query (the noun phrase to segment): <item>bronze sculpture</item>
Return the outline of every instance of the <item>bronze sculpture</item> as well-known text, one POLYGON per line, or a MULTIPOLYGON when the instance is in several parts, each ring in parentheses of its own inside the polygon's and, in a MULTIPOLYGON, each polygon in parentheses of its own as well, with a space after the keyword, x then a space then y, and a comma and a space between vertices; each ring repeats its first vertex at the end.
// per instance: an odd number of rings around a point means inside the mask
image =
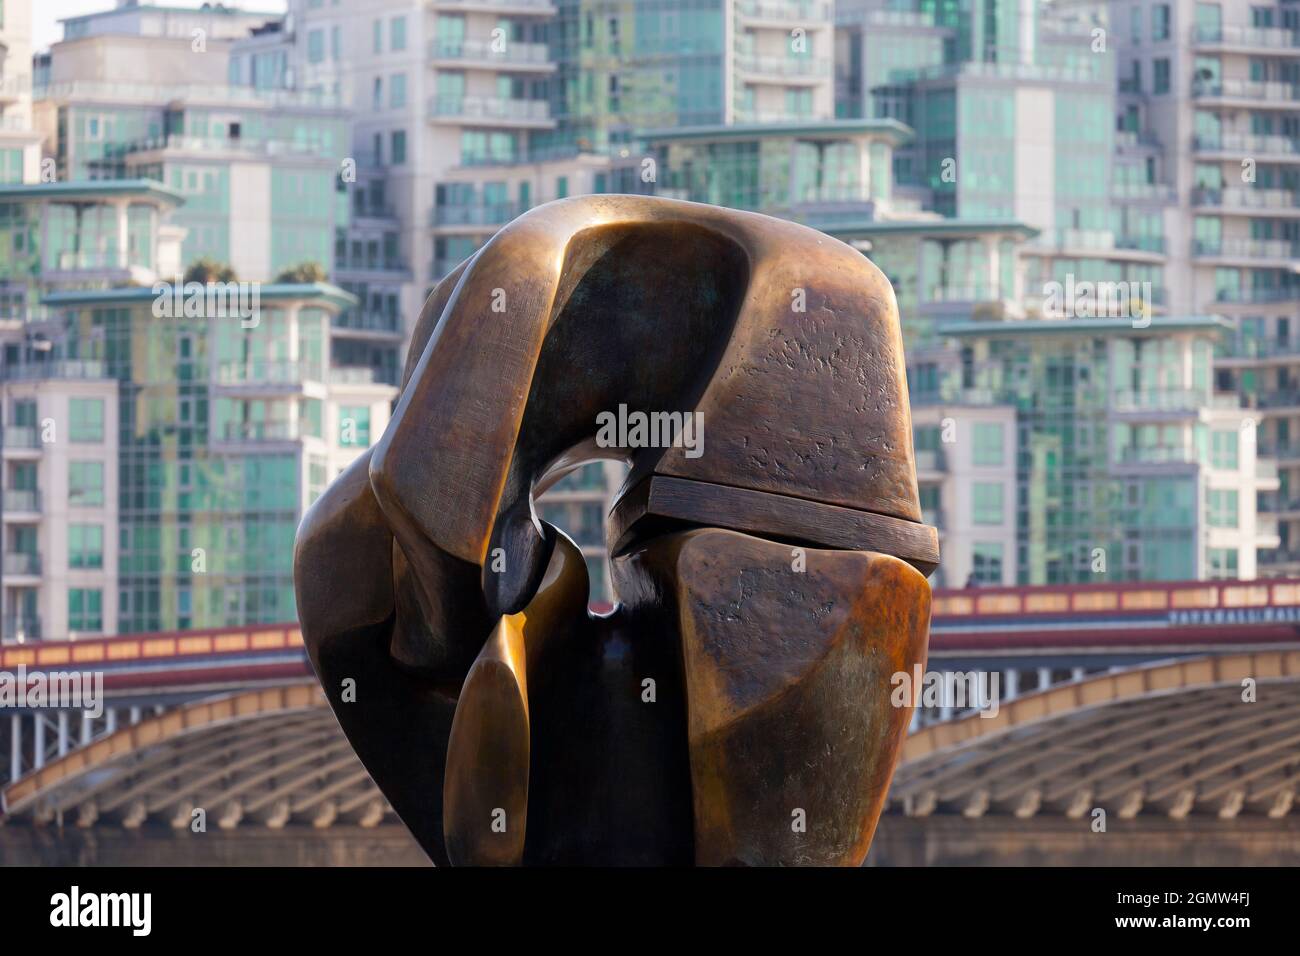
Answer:
POLYGON ((516 219, 433 289, 414 331, 398 405, 382 439, 335 481, 302 521, 294 559, 299 614, 312 662, 344 731, 381 789, 435 863, 480 864, 860 864, 866 854, 911 711, 890 704, 890 677, 925 661, 937 533, 921 523, 899 321, 892 287, 860 252, 809 228, 751 213, 643 196, 596 196, 551 202, 516 219), (585 564, 573 542, 534 517, 531 500, 578 464, 596 457, 620 457, 632 466, 609 523, 616 610, 590 615, 585 564), (708 442, 599 447, 596 422, 611 411, 698 414, 708 442))

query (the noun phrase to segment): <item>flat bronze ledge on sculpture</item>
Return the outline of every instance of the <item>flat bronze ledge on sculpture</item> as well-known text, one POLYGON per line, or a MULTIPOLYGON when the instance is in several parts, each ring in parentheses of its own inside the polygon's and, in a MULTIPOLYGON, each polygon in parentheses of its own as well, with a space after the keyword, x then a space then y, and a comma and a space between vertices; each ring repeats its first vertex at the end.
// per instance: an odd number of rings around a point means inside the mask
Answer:
POLYGON ((879 270, 855 250, 808 227, 751 213, 637 195, 553 201, 512 221, 433 289, 414 330, 398 405, 381 440, 338 477, 304 519, 295 550, 295 585, 307 651, 339 722, 370 774, 436 864, 857 865, 865 858, 912 710, 890 705, 890 675, 925 665, 930 613, 929 574, 939 563, 937 532, 921 523, 899 321, 893 290, 879 270), (613 612, 590 614, 585 560, 571 540, 534 516, 533 499, 582 462, 613 455, 632 467, 609 521, 613 612), (620 408, 699 413, 708 426, 708 448, 693 456, 680 447, 609 449, 595 445, 597 416, 620 408))

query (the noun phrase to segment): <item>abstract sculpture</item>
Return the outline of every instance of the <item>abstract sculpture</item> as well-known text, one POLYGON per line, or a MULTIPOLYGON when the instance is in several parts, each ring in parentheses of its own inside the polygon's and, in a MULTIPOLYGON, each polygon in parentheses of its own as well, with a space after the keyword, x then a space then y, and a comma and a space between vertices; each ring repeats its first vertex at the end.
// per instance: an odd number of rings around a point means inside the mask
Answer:
POLYGON ((342 728, 380 788, 434 862, 461 864, 860 864, 866 855, 912 708, 891 703, 891 676, 925 662, 937 533, 921 522, 899 320, 890 283, 861 253, 812 229, 759 215, 664 199, 605 195, 552 202, 514 220, 433 289, 414 330, 399 403, 382 439, 338 478, 302 521, 294 560, 299 613, 311 660, 342 728), (613 456, 632 466, 609 520, 615 608, 609 615, 589 614, 586 565, 574 543, 533 515, 532 500, 582 461, 613 456), (701 424, 691 443, 625 435, 633 418, 701 424))

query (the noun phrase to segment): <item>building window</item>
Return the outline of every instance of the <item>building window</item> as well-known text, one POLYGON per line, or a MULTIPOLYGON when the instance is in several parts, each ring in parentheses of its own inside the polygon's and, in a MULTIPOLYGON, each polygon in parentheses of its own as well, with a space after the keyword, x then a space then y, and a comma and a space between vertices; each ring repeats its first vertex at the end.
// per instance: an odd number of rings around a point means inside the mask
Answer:
POLYGON ((402 51, 406 49, 406 18, 402 15, 391 20, 390 27, 390 47, 391 51, 402 51))
POLYGON ((1207 553, 1209 568, 1209 577, 1214 578, 1221 578, 1236 579, 1238 575, 1238 550, 1232 549, 1209 548, 1207 553))
POLYGON ((995 482, 974 482, 972 486, 973 504, 973 520, 976 525, 1001 525, 1003 521, 1003 484, 995 482))
POLYGON ((382 53, 382 20, 375 19, 372 25, 372 51, 376 54, 382 53))
POLYGON ((1152 7, 1152 41, 1160 41, 1168 39, 1170 34, 1170 6, 1166 4, 1157 4, 1152 7))
POLYGON ((103 569, 103 526, 99 524, 68 524, 68 561, 70 569, 103 569))
POLYGON ((1229 430, 1216 430, 1211 432, 1211 466, 1217 469, 1237 470, 1239 466, 1238 453, 1238 432, 1229 430))
POLYGON ((397 130, 392 132, 391 137, 391 145, 390 160, 393 165, 401 165, 405 163, 406 157, 406 134, 404 130, 397 130))
POLYGON ((313 64, 323 62, 325 58, 324 33, 319 28, 308 32, 307 40, 308 54, 308 61, 313 64))
POLYGON ((1002 584, 1003 545, 998 542, 974 542, 972 552, 972 560, 971 583, 977 584, 998 585, 1002 584))
POLYGON ((68 592, 68 631, 97 632, 102 631, 102 593, 101 589, 79 588, 70 588, 68 592))
POLYGON ((1211 527, 1235 529, 1239 527, 1238 506, 1238 492, 1234 490, 1210 489, 1207 494, 1209 514, 1208 522, 1211 527))
POLYGON ((1153 61, 1153 94, 1168 94, 1170 87, 1170 62, 1168 58, 1158 58, 1153 61))
POLYGON ((69 463, 68 472, 69 506, 87 507, 104 506, 104 466, 102 462, 94 461, 74 461, 69 463))
POLYGON ((402 73, 392 75, 390 82, 390 107, 395 108, 403 108, 406 104, 406 75, 402 73))
POLYGON ((104 438, 104 400, 99 398, 71 398, 69 402, 69 440, 73 442, 102 442, 104 438))
POLYGON ((568 195, 568 176, 558 176, 556 182, 556 199, 566 198, 568 195))
POLYGON ((346 447, 356 446, 365 447, 370 444, 370 410, 368 406, 343 406, 340 411, 340 433, 339 444, 346 447))
POLYGON ((1001 423, 975 423, 973 427, 973 464, 979 466, 1000 466, 1004 464, 1004 449, 1003 444, 1004 428, 1001 423))

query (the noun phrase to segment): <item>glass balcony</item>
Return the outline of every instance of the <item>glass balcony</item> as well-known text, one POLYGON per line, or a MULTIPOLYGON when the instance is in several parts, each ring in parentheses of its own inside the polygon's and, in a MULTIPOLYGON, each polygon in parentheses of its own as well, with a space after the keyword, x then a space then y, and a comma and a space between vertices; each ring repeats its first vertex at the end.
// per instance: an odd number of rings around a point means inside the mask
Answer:
POLYGON ((543 100, 510 99, 494 97, 463 97, 435 96, 428 101, 428 116, 433 119, 480 120, 490 124, 492 121, 511 122, 545 123, 550 121, 549 104, 543 100))
POLYGON ((468 61, 477 64, 498 64, 504 67, 516 66, 541 68, 554 66, 549 57, 548 44, 507 41, 498 50, 495 43, 471 40, 436 39, 429 44, 429 59, 434 60, 468 61))
POLYGON ((222 431, 222 437, 227 441, 255 442, 264 441, 276 442, 281 441, 295 441, 304 436, 298 423, 286 422, 227 422, 222 431))
POLYGON ((946 470, 946 458, 942 449, 915 449, 916 468, 918 472, 942 472, 946 470))
POLYGON ((1291 102, 1300 101, 1300 87, 1293 83, 1253 81, 1234 79, 1198 80, 1193 83, 1192 94, 1194 98, 1201 99, 1205 98, 1240 99, 1268 102, 1291 102))
POLYGON ((484 226, 503 226, 530 208, 522 204, 506 202, 493 204, 483 203, 452 205, 439 205, 434 208, 431 215, 431 226, 461 226, 465 225, 484 226))
POLYGON ((41 618, 35 615, 14 615, 5 617, 3 621, 3 639, 7 642, 22 642, 32 640, 39 640, 42 636, 41 618))
POLYGON ((1209 395, 1202 390, 1184 389, 1163 389, 1144 391, 1122 390, 1114 393, 1113 404, 1114 409, 1122 412, 1169 411, 1192 411, 1209 404, 1209 395))
POLYGON ((1198 152, 1225 153, 1262 159, 1274 156, 1291 156, 1300 155, 1300 138, 1296 138, 1278 135, 1266 135, 1231 133, 1223 133, 1216 136, 1193 136, 1193 150, 1198 152))
POLYGON ((332 326, 337 329, 350 329, 362 331, 397 333, 401 332, 399 315, 389 313, 354 311, 349 311, 335 314, 332 319, 332 326))
POLYGON ((33 362, 12 366, 7 366, 4 370, 4 377, 11 380, 59 380, 102 379, 108 377, 105 364, 97 360, 80 360, 62 359, 43 362, 33 362))
POLYGON ((1219 25, 1221 26, 1195 26, 1192 31, 1192 43, 1198 46, 1231 46, 1281 50, 1300 49, 1300 33, 1284 29, 1219 25))
POLYGON ((1220 240, 1193 240, 1192 247, 1193 256, 1227 258, 1293 260, 1300 257, 1300 241, 1239 238, 1225 238, 1220 240))
POLYGON ((306 381, 322 381, 324 369, 318 365, 289 361, 259 361, 222 363, 218 369, 218 383, 224 385, 260 384, 281 385, 299 385, 306 381))
POLYGON ((550 16, 556 14, 556 8, 552 0, 430 0, 430 6, 436 9, 457 10, 464 10, 478 9, 495 12, 502 12, 506 10, 524 12, 541 16, 550 16))
POLYGON ((41 575, 41 559, 39 554, 23 552, 6 552, 3 557, 4 575, 17 577, 22 576, 35 577, 41 575))
POLYGON ((3 430, 2 440, 4 449, 40 449, 42 445, 37 428, 24 426, 6 426, 3 430))
POLYGON ((1197 188, 1192 193, 1192 205, 1239 209, 1249 212, 1265 210, 1300 210, 1300 194, 1285 189, 1259 189, 1236 187, 1219 189, 1197 188))
POLYGON ((809 21, 824 21, 830 18, 832 10, 832 4, 818 0, 790 0, 790 2, 769 2, 769 0, 742 0, 738 5, 738 11, 741 16, 748 19, 768 20, 804 24, 817 25, 809 21))
POLYGON ((341 385, 376 384, 376 374, 374 368, 357 366, 359 367, 334 367, 328 370, 328 380, 330 384, 341 385))
POLYGON ((41 494, 39 490, 25 489, 6 489, 3 493, 3 512, 8 513, 39 513, 41 509, 41 494))
POLYGON ((737 67, 742 71, 754 74, 792 78, 815 78, 830 77, 831 65, 828 60, 809 57, 788 57, 752 54, 738 54, 736 60, 737 67))

